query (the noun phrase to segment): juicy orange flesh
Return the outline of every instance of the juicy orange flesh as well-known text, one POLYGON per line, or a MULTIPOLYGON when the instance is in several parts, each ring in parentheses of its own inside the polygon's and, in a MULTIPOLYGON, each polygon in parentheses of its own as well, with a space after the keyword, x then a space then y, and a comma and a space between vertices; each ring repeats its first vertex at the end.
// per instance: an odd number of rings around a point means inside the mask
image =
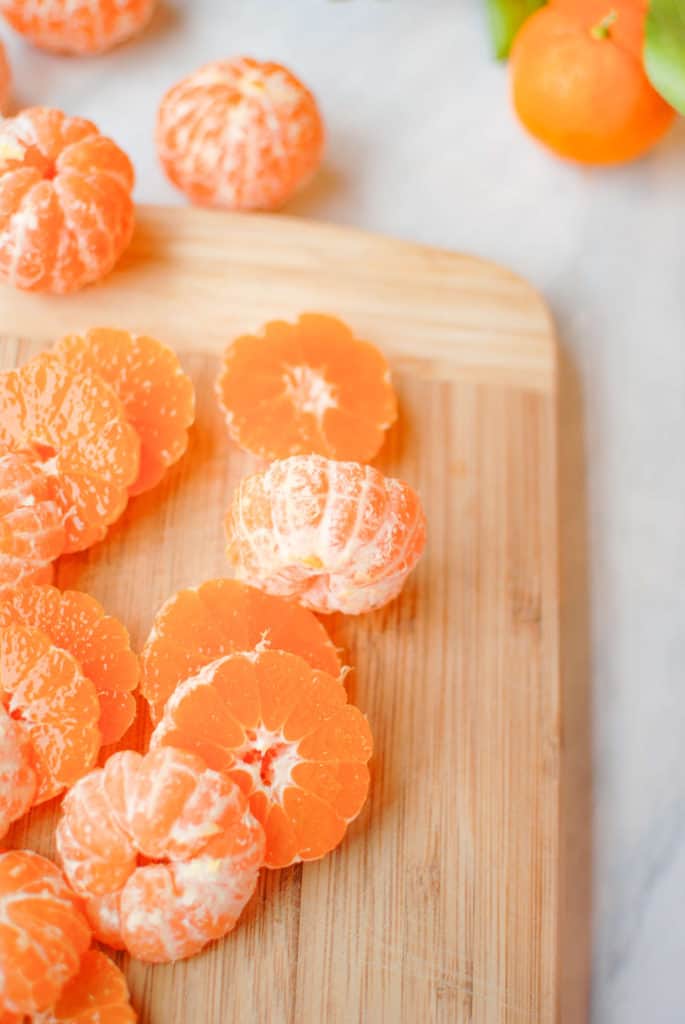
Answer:
POLYGON ((249 797, 253 814, 264 826, 267 837, 266 865, 277 868, 295 860, 318 858, 341 842, 348 822, 358 813, 366 798, 369 776, 366 764, 372 752, 372 739, 366 720, 356 707, 347 704, 344 687, 339 681, 313 668, 297 656, 280 651, 266 651, 251 655, 232 654, 216 662, 180 688, 166 706, 161 723, 153 734, 152 745, 168 745, 194 751, 213 767, 231 774, 249 797))
POLYGON ((227 349, 217 389, 232 438, 242 447, 267 459, 314 452, 332 458, 367 462, 382 446, 386 430, 397 417, 397 404, 386 359, 374 345, 356 338, 341 320, 321 314, 303 314, 295 324, 277 321, 266 324, 261 335, 238 337, 227 349))

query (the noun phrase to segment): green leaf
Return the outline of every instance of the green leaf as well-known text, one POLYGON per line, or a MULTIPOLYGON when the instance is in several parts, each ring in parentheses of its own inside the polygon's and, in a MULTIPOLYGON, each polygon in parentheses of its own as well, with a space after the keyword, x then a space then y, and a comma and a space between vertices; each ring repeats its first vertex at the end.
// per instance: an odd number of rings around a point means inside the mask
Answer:
POLYGON ((647 75, 655 88, 666 100, 682 114, 685 114, 685 0, 651 0, 647 17, 644 58, 647 75))
POLYGON ((505 59, 509 54, 513 40, 519 28, 530 15, 545 4, 547 0, 486 0, 488 18, 493 46, 497 59, 505 59))

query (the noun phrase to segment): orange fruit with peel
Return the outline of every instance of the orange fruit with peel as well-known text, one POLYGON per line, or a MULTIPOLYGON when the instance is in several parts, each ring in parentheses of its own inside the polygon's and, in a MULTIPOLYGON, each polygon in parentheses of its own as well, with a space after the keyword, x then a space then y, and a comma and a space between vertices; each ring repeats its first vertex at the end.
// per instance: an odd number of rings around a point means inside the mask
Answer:
POLYGON ((647 0, 553 0, 527 19, 515 39, 510 58, 510 78, 514 109, 530 133, 560 156, 588 164, 614 164, 637 158, 652 148, 668 132, 676 113, 654 89, 643 68, 642 51, 647 0))
POLYGON ((59 341, 52 351, 73 371, 99 374, 112 388, 122 401, 127 419, 135 429, 141 441, 139 474, 128 493, 135 495, 154 487, 162 478, 166 470, 184 454, 188 443, 188 430, 195 417, 195 397, 192 381, 183 371, 176 355, 169 347, 153 338, 111 328, 94 328, 81 335, 69 335, 59 341))
POLYGON ((181 80, 166 93, 158 111, 156 135, 158 154, 165 173, 195 204, 238 210, 278 208, 313 175, 321 159, 324 140, 323 122, 313 95, 287 68, 272 62, 260 62, 250 58, 237 58, 208 64, 181 80))
POLYGON ((149 703, 153 720, 158 720, 166 702, 178 685, 216 659, 237 651, 253 652, 259 649, 282 649, 300 655, 314 667, 338 677, 342 670, 338 654, 325 629, 315 616, 295 603, 271 596, 232 579, 208 580, 198 587, 179 591, 165 603, 156 615, 150 635, 141 654, 142 677, 141 692, 149 703))
POLYGON ((425 544, 425 517, 419 496, 406 482, 386 477, 375 468, 351 462, 336 462, 313 454, 275 461, 267 470, 242 479, 237 488, 225 523, 228 542, 228 555, 238 578, 271 594, 294 599, 316 612, 358 614, 380 608, 398 595, 421 555, 425 544))
POLYGON ((66 984, 78 973, 82 957, 90 944, 91 932, 79 901, 55 864, 33 852, 20 850, 0 853, 0 1013, 6 1013, 9 1019, 16 1014, 20 1022, 24 1015, 38 1014, 54 1005, 66 984))
POLYGON ((62 806, 62 815, 57 828, 57 846, 64 870, 75 891, 87 900, 86 906, 96 937, 127 949, 134 957, 151 962, 167 962, 197 954, 206 944, 230 932, 254 890, 264 856, 264 831, 249 811, 247 797, 227 775, 211 770, 198 756, 166 746, 143 756, 130 750, 114 754, 101 769, 91 772, 70 791, 62 806))
POLYGON ((267 323, 260 334, 239 337, 227 348, 216 388, 231 438, 243 449, 270 460, 300 454, 315 453, 333 458, 365 462, 373 459, 382 445, 387 430, 397 417, 397 404, 387 361, 375 346, 354 336, 349 327, 337 318, 320 314, 302 314, 294 324, 278 321, 267 323))
POLYGON ((151 749, 180 748, 199 754, 209 765, 233 778, 245 792, 255 818, 262 823, 266 834, 266 867, 275 868, 322 857, 340 843, 350 822, 358 815, 367 797, 369 782, 367 763, 372 753, 372 736, 366 719, 356 707, 348 704, 344 686, 336 678, 313 668, 301 658, 283 651, 264 650, 249 654, 232 654, 211 663, 178 687, 165 706, 164 713, 151 738, 151 749))
POLYGON ((50 585, 28 585, 8 591, 0 601, 0 632, 11 626, 23 626, 41 630, 49 638, 51 643, 75 658, 84 676, 93 683, 99 704, 98 726, 103 744, 116 743, 132 723, 136 708, 133 693, 138 684, 140 669, 138 657, 131 649, 129 633, 121 622, 107 614, 98 601, 86 593, 70 590, 62 591, 50 585))
POLYGON ((0 279, 22 290, 70 293, 102 278, 112 269, 131 240, 134 224, 133 190, 134 172, 127 155, 110 139, 102 135, 91 121, 68 116, 56 109, 39 107, 22 110, 17 116, 0 121, 0 279))
POLYGON ((24 0, 0 0, 0 11, 11 26, 39 48, 64 53, 83 55, 98 53, 109 49, 140 31, 148 22, 156 6, 157 0, 43 0, 39 3, 28 3, 24 0))
POLYGON ((128 490, 139 475, 140 441, 134 428, 128 423, 123 405, 112 389, 97 375, 73 371, 52 353, 42 353, 17 370, 0 373, 0 445, 6 448, 33 449, 41 454, 41 471, 49 476, 49 498, 60 508, 64 522, 66 552, 81 550, 104 538, 108 526, 120 516, 128 502, 128 490))

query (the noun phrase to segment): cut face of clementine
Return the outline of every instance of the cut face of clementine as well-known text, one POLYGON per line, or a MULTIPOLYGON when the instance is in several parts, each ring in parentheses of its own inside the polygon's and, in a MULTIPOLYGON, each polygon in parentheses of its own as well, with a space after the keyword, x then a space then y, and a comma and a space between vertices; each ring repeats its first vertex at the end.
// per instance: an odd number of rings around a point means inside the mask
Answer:
POLYGON ((70 786, 94 765, 101 743, 101 736, 98 726, 100 710, 94 685, 83 673, 74 657, 51 643, 48 635, 35 628, 10 625, 0 630, 0 699, 9 715, 20 722, 28 740, 37 781, 34 803, 40 803, 54 797, 70 786))
POLYGON ((343 321, 321 314, 303 314, 294 325, 279 321, 266 324, 261 335, 246 335, 235 340, 226 351, 216 390, 232 438, 240 447, 269 460, 300 454, 315 453, 333 458, 367 462, 378 452, 388 429, 397 418, 397 400, 391 384, 389 365, 380 351, 370 343, 357 339, 343 321))
POLYGON ((29 735, 22 722, 12 718, 0 702, 0 839, 5 835, 13 822, 23 816, 33 804, 37 788, 37 779, 29 735))
POLYGON ((126 506, 129 488, 138 476, 140 442, 135 430, 128 422, 121 401, 105 381, 97 375, 70 370, 55 354, 43 353, 16 370, 0 373, 0 445, 6 448, 33 449, 41 454, 40 470, 49 478, 49 497, 60 510, 64 524, 66 552, 82 550, 104 537, 108 526, 118 518, 126 506))
POLYGON ((372 738, 367 721, 357 708, 348 704, 344 687, 338 680, 309 666, 303 659, 282 651, 260 651, 250 654, 234 654, 215 661, 175 689, 151 738, 151 748, 176 747, 194 752, 219 771, 228 772, 249 798, 251 810, 266 832, 266 866, 276 869, 298 861, 319 859, 340 843, 350 822, 356 817, 365 802, 369 784, 368 762, 372 753, 372 738))
POLYGON ((28 585, 6 592, 0 603, 0 631, 12 625, 30 627, 41 630, 53 644, 75 657, 83 674, 94 684, 100 709, 98 724, 103 744, 118 742, 135 718, 135 703, 133 692, 138 684, 140 669, 138 657, 131 649, 128 631, 116 618, 108 615, 98 601, 84 593, 71 590, 61 591, 50 585, 28 585))
POLYGON ((0 446, 0 600, 10 588, 33 579, 48 570, 54 560, 63 553, 66 543, 66 535, 63 510, 54 498, 49 471, 40 452, 34 449, 17 450, 0 446))
POLYGON ((180 591, 169 599, 158 612, 141 656, 142 670, 141 692, 150 704, 153 720, 159 719, 166 701, 180 683, 216 659, 237 651, 254 651, 259 648, 286 650, 299 655, 315 667, 338 677, 342 668, 338 654, 323 625, 309 612, 292 602, 273 597, 232 579, 218 579, 205 582, 199 587, 180 591))
POLYGON ((53 351, 68 367, 77 372, 97 373, 111 386, 122 402, 128 422, 133 426, 141 441, 139 474, 129 491, 133 496, 154 487, 162 478, 167 468, 180 459, 188 445, 188 430, 195 417, 195 396, 192 382, 182 369, 177 356, 169 347, 153 338, 110 328, 94 328, 82 335, 70 335, 60 340, 53 351))

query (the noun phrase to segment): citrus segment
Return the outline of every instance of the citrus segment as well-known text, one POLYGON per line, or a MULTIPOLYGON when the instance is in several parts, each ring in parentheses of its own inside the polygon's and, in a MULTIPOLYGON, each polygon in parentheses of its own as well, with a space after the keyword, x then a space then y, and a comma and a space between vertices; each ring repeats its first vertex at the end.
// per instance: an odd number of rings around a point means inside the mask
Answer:
POLYGON ((130 494, 138 494, 153 487, 159 482, 167 468, 181 458, 187 448, 189 427, 194 420, 195 402, 192 381, 183 371, 176 355, 170 348, 153 338, 108 328, 95 328, 82 335, 70 335, 58 342, 53 351, 72 369, 79 372, 97 373, 106 380, 122 401, 128 421, 135 429, 141 440, 139 476, 130 489, 130 494))
POLYGON ((22 723, 12 719, 0 703, 0 839, 6 834, 11 824, 25 813, 31 806, 35 797, 37 786, 37 779, 29 740, 22 723))
POLYGON ((33 448, 43 455, 42 469, 49 476, 52 499, 62 511, 66 533, 66 551, 80 550, 103 538, 107 527, 122 513, 128 498, 128 488, 138 476, 140 442, 134 429, 126 420, 124 408, 113 390, 97 375, 73 372, 55 355, 45 352, 18 369, 0 373, 0 444, 8 448, 33 448))
POLYGON ((297 454, 316 453, 334 458, 368 462, 381 448, 386 430, 397 418, 397 404, 386 359, 376 347, 355 337, 347 325, 335 318, 319 314, 304 314, 293 324, 278 321, 267 323, 261 334, 238 337, 227 349, 216 389, 232 439, 246 450, 270 460, 297 454))
POLYGON ((95 762, 100 745, 100 733, 98 727, 99 707, 94 685, 83 673, 72 655, 51 644, 49 636, 37 629, 23 626, 11 625, 0 629, 0 697, 11 717, 21 720, 29 740, 38 782, 34 803, 40 803, 60 793, 84 774, 95 762))
POLYGON ((44 470, 40 454, 33 450, 19 451, 0 447, 0 599, 8 588, 28 580, 45 571, 63 551, 66 543, 63 513, 52 495, 49 477, 44 470))
POLYGON ((113 961, 103 953, 91 948, 82 957, 78 972, 66 985, 53 1008, 34 1017, 32 1024, 135 1024, 137 1016, 130 1004, 128 987, 124 975, 113 961))
POLYGON ((180 81, 165 94, 158 112, 156 137, 159 157, 168 178, 187 194, 194 203, 237 210, 278 208, 314 173, 321 159, 324 139, 323 123, 313 95, 287 68, 274 63, 262 63, 250 58, 236 58, 206 65, 180 81))
POLYGON ((320 613, 339 611, 353 615, 379 608, 398 595, 425 546, 425 517, 418 494, 406 483, 385 476, 372 467, 349 462, 335 462, 312 454, 274 462, 266 471, 243 479, 237 488, 226 522, 229 558, 234 564, 239 578, 270 593, 292 598, 320 613))
POLYGON ((302 658, 282 651, 261 651, 251 654, 234 653, 212 663, 178 687, 165 706, 163 717, 151 736, 151 750, 168 746, 194 751, 216 770, 229 773, 249 798, 251 810, 266 832, 266 866, 273 868, 322 856, 340 843, 349 822, 358 814, 366 798, 369 782, 367 763, 372 753, 372 737, 366 720, 357 708, 347 703, 344 687, 333 677, 308 665, 302 658))
POLYGON ((131 239, 134 223, 134 209, 131 194, 135 175, 129 160, 113 141, 101 135, 92 121, 68 117, 62 111, 36 106, 0 122, 0 278, 20 289, 58 293, 72 292, 103 277, 112 269, 131 239))
POLYGON ((226 775, 211 770, 198 756, 166 746, 142 756, 129 750, 112 756, 103 768, 90 773, 69 792, 62 805, 62 816, 57 828, 57 845, 65 872, 77 892, 84 897, 97 938, 127 949, 133 956, 155 963, 188 957, 232 929, 255 886, 264 855, 264 835, 239 787, 226 775))
POLYGON ((7 851, 0 854, 0 1012, 19 1015, 36 1013, 53 1005, 67 982, 77 973, 81 958, 90 943, 91 933, 79 902, 56 866, 37 854, 27 851, 7 851))
POLYGON ((121 622, 106 613, 98 601, 88 594, 71 590, 61 591, 51 586, 27 585, 6 593, 0 601, 0 630, 12 624, 36 627, 48 635, 52 643, 73 655, 85 676, 93 682, 100 705, 99 725, 103 745, 118 741, 136 716, 133 693, 138 683, 140 668, 137 656, 131 649, 129 634, 121 622))
POLYGON ((120 908, 120 888, 103 895, 93 896, 84 899, 84 907, 87 918, 94 934, 100 942, 116 950, 125 950, 125 945, 122 934, 120 908))
POLYGON ((305 659, 313 666, 338 677, 342 668, 336 650, 325 629, 314 616, 294 603, 275 598, 231 579, 209 580, 196 588, 179 591, 164 604, 157 615, 141 656, 142 671, 141 692, 150 704, 153 718, 159 718, 165 702, 177 685, 217 658, 236 651, 253 651, 260 645, 292 651, 305 659))

